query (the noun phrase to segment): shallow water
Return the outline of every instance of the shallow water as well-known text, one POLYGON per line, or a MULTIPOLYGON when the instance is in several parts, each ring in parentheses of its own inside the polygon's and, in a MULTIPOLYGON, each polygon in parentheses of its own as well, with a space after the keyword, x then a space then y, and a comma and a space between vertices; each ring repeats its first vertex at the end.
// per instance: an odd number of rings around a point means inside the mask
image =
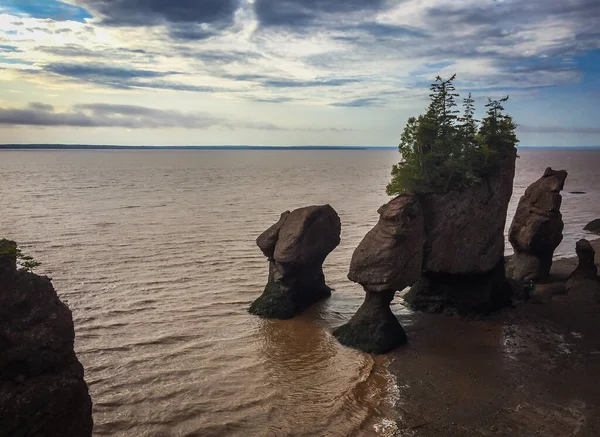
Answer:
MULTIPOLYGON (((345 322, 362 303, 363 290, 345 278, 353 249, 377 220, 377 208, 389 199, 384 193, 391 165, 399 158, 395 151, 1 151, 0 156, 0 235, 20 241, 22 248, 44 263, 39 272, 53 277, 54 286, 73 311, 77 335, 76 350, 84 366, 94 403, 95 436, 353 436, 394 435, 393 405, 399 393, 385 357, 375 358, 340 346, 331 335, 332 328, 345 322), (335 289, 332 298, 293 321, 264 321, 249 315, 245 309, 261 292, 267 277, 267 263, 253 240, 286 209, 328 202, 338 211, 342 221, 342 242, 325 263, 326 280, 335 289)), ((581 228, 591 219, 600 217, 600 151, 521 150, 509 213, 509 223, 523 189, 542 175, 546 165, 570 171, 563 196, 564 239, 555 256, 571 256, 576 240, 587 235, 581 228)), ((392 309, 409 325, 409 313, 396 301, 392 309)))

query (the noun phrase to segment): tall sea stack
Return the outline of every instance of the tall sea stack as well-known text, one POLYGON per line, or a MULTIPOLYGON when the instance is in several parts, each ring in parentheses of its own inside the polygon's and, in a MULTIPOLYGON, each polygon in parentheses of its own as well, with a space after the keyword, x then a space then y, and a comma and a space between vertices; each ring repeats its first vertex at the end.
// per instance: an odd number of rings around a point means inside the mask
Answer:
POLYGON ((513 147, 499 163, 498 167, 482 181, 467 187, 443 193, 426 193, 418 196, 424 213, 425 235, 422 276, 404 298, 412 309, 429 312, 445 312, 459 314, 488 313, 510 304, 512 291, 506 280, 504 265, 504 231, 508 206, 512 193, 515 168, 516 151, 513 147))
POLYGON ((512 278, 524 282, 535 281, 546 281, 550 272, 554 251, 563 239, 562 231, 564 226, 560 210, 562 199, 560 192, 563 188, 567 173, 563 170, 555 171, 548 167, 541 178, 530 185, 520 199, 518 206, 509 231, 509 240, 515 251, 511 261, 513 271, 512 278))
POLYGON ((331 296, 331 290, 325 283, 322 265, 326 257, 340 242, 341 223, 338 214, 330 205, 304 207, 283 213, 278 221, 257 238, 257 244, 269 261, 269 272, 268 281, 262 295, 251 304, 249 311, 253 314, 266 318, 289 319, 318 301, 331 296))
POLYGON ((16 243, 8 240, 0 240, 0 437, 17 436, 46 437, 90 437, 92 433, 92 404, 84 378, 84 371, 74 352, 74 328, 71 312, 67 306, 59 300, 49 278, 18 270, 16 260, 17 248, 16 243))
POLYGON ((423 252, 424 226, 423 212, 420 205, 412 195, 400 195, 378 209, 380 216, 378 223, 366 235, 353 253, 348 278, 362 285, 366 293, 365 301, 348 323, 336 329, 333 334, 342 344, 359 349, 368 353, 385 353, 407 341, 405 332, 389 307, 396 291, 401 290, 415 282, 420 276, 423 252))

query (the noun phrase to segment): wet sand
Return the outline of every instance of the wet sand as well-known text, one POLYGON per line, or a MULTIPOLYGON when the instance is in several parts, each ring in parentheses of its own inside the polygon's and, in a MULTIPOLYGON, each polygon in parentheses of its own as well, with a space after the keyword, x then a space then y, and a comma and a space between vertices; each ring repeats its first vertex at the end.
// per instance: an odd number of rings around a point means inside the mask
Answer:
MULTIPOLYGON (((557 437, 576 435, 594 437, 600 436, 600 304, 591 305, 568 295, 554 297, 551 302, 540 304, 525 302, 481 320, 465 320, 442 315, 415 314, 406 328, 410 344, 391 354, 391 371, 396 375, 400 392, 398 406, 397 436, 441 437, 504 436, 534 436, 557 437)), ((565 280, 578 263, 576 258, 554 261, 551 281, 565 280)), ((596 251, 596 264, 599 260, 600 239, 592 243, 596 251)))

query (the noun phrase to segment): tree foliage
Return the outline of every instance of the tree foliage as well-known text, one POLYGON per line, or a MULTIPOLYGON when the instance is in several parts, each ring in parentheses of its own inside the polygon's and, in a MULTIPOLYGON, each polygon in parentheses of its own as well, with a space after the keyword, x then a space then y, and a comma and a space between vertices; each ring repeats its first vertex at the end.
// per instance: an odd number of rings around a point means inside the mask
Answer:
POLYGON ((498 100, 489 100, 485 117, 480 121, 475 118, 475 103, 471 93, 462 102, 463 111, 461 115, 456 100, 460 97, 453 84, 456 74, 444 81, 439 75, 431 85, 430 103, 424 115, 409 118, 402 134, 398 149, 403 160, 392 167, 392 179, 387 188, 387 194, 394 195, 409 192, 442 192, 468 186, 483 179, 493 171, 507 154, 513 151, 518 140, 515 133, 516 126, 510 116, 505 114, 503 104, 508 100, 508 96, 498 100))

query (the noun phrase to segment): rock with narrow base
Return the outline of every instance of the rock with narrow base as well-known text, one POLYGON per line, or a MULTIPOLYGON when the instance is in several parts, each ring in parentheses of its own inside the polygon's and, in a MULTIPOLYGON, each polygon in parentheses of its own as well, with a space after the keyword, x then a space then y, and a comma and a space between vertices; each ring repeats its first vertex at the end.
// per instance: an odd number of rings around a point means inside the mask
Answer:
POLYGON ((454 314, 488 313, 511 304, 512 288, 507 282, 504 267, 504 231, 508 206, 511 197, 515 170, 516 150, 511 150, 502 160, 498 168, 483 181, 462 189, 453 190, 446 193, 430 193, 419 196, 425 220, 425 239, 422 277, 405 296, 405 301, 412 309, 431 313, 442 312, 454 314))
POLYGON ((316 302, 331 295, 331 290, 325 283, 322 265, 326 257, 340 242, 341 223, 338 215, 330 205, 306 207, 284 212, 278 221, 257 238, 257 244, 269 261, 269 272, 268 281, 262 295, 251 304, 249 311, 253 314, 266 318, 285 319, 292 318, 316 302))
POLYGON ((370 353, 385 353, 407 341, 405 332, 389 307, 396 291, 401 290, 415 282, 420 276, 423 258, 424 228, 424 221, 422 209, 414 197, 410 195, 400 195, 377 210, 381 217, 375 227, 368 232, 355 251, 352 258, 348 278, 362 285, 366 293, 365 301, 348 323, 336 329, 333 334, 342 344, 370 353))
POLYGON ((567 173, 563 170, 557 171, 547 168, 541 178, 529 186, 520 200, 509 231, 509 240, 514 250, 514 255, 511 261, 513 270, 513 278, 524 282, 535 281, 545 281, 548 277, 551 268, 553 252, 563 239, 562 231, 564 226, 560 209, 562 198, 560 192, 563 188, 567 173))
POLYGON ((71 311, 58 298, 49 278, 18 270, 16 264, 16 243, 6 240, 0 240, 0 436, 63 437, 89 437, 92 433, 92 404, 84 378, 84 371, 74 352, 74 329, 71 311))

